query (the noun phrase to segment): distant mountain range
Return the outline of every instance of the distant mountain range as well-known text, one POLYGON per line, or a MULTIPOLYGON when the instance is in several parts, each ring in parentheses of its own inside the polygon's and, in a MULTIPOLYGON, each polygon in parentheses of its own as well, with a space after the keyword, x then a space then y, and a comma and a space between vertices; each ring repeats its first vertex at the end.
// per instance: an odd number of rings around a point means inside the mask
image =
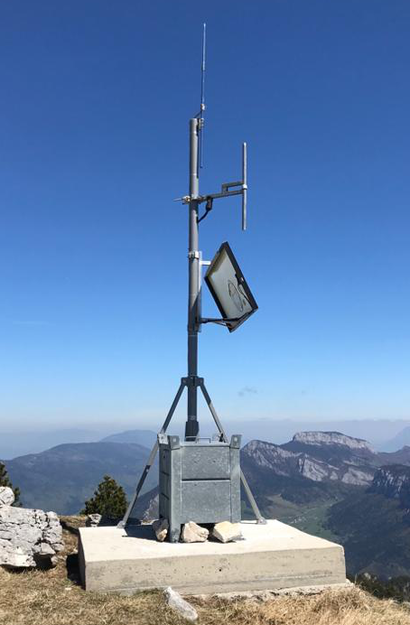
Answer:
MULTIPOLYGON (((145 466, 149 453, 149 449, 137 444, 108 442, 59 445, 41 453, 22 456, 5 462, 12 483, 21 489, 21 499, 24 506, 56 511, 61 514, 76 514, 83 508, 85 500, 90 497, 105 474, 112 476, 123 486, 129 496, 134 492, 137 479, 145 466)), ((146 481, 145 490, 150 490, 158 481, 158 469, 154 466, 146 481)))
POLYGON ((337 432, 302 432, 296 434, 290 442, 282 445, 276 445, 262 441, 255 440, 245 445, 242 451, 242 465, 247 467, 249 472, 254 475, 255 487, 260 487, 264 481, 259 473, 268 471, 270 479, 273 473, 276 477, 309 480, 309 482, 334 485, 341 484, 349 486, 367 486, 371 484, 377 468, 383 465, 396 464, 400 456, 402 464, 410 464, 410 448, 405 448, 399 452, 392 453, 376 452, 365 440, 353 438, 337 432))
MULTIPOLYGON (((377 450, 392 451, 400 449, 405 444, 410 445, 410 420, 363 420, 315 421, 295 421, 288 419, 261 419, 256 417, 246 421, 237 421, 227 420, 224 424, 228 434, 242 434, 242 440, 244 444, 255 438, 277 444, 283 444, 290 440, 296 431, 339 431, 351 437, 368 440, 377 450)), ((54 430, 41 429, 34 431, 0 431, 0 457, 9 460, 18 456, 41 452, 61 444, 103 441, 137 443, 150 447, 157 433, 148 429, 129 430, 119 433, 112 433, 112 427, 105 426, 98 429, 90 425, 87 429, 81 428, 54 430), (141 432, 147 432, 147 439, 141 438, 141 432)), ((201 425, 201 436, 210 436, 216 431, 211 419, 206 419, 201 425)), ((162 421, 158 419, 157 427, 162 421)))
MULTIPOLYGON (((392 453, 376 451, 366 440, 337 432, 308 431, 296 433, 290 441, 279 445, 261 440, 251 440, 241 449, 241 464, 263 513, 267 518, 277 518, 308 532, 339 541, 345 546, 349 573, 353 574, 367 570, 380 576, 410 575, 410 445, 392 453)), ((40 453, 21 456, 5 462, 12 482, 21 489, 24 506, 52 509, 63 514, 77 513, 92 494, 104 474, 110 474, 123 486, 130 497, 149 455, 149 448, 155 440, 155 433, 148 430, 131 430, 107 437, 102 442, 59 445, 40 453)), ((150 473, 137 507, 138 516, 156 516, 158 467, 154 467, 150 473)), ((245 498, 243 502, 244 518, 252 515, 245 498)))
POLYGON ((386 442, 383 446, 383 450, 388 452, 393 451, 400 449, 404 446, 410 446, 410 425, 402 430, 395 436, 390 440, 386 442))
POLYGON ((72 443, 95 442, 110 433, 103 430, 73 428, 55 429, 46 430, 39 428, 38 430, 32 431, 0 431, 0 458, 8 460, 19 456, 42 452, 50 448, 61 444, 72 443))
POLYGON ((157 439, 157 435, 154 431, 148 430, 130 430, 111 435, 103 438, 101 442, 129 443, 133 444, 137 444, 145 447, 151 449, 156 441, 157 439))
MULTIPOLYGON (((316 421, 299 422, 288 419, 260 419, 256 418, 248 421, 228 421, 224 422, 225 429, 228 435, 241 434, 243 444, 257 439, 280 445, 288 442, 294 436, 295 432, 304 431, 320 432, 325 431, 335 431, 342 432, 352 438, 363 439, 370 442, 375 449, 386 451, 395 451, 403 447, 407 442, 401 442, 408 426, 410 436, 410 421, 367 420, 316 421)), ((119 442, 134 442, 141 439, 141 429, 124 431, 102 440, 115 440, 119 442)), ((208 419, 201 423, 200 435, 207 437, 215 433, 216 429, 212 421, 208 419)), ((150 432, 155 438, 156 432, 150 432)), ((172 426, 169 433, 174 433, 172 426)))

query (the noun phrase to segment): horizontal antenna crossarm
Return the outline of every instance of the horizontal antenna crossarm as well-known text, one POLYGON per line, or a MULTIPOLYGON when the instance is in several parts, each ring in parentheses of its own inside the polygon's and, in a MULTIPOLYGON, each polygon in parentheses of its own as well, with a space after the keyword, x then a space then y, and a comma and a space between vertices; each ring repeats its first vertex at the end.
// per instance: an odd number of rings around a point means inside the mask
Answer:
POLYGON ((243 187, 243 182, 241 181, 234 181, 236 182, 223 183, 222 186, 222 191, 226 190, 232 187, 236 187, 239 186, 243 187))
POLYGON ((201 203, 205 201, 210 198, 213 199, 217 199, 236 195, 240 195, 244 192, 243 191, 242 189, 235 189, 237 190, 224 191, 214 194, 209 194, 206 196, 201 196, 197 199, 198 203, 201 203))

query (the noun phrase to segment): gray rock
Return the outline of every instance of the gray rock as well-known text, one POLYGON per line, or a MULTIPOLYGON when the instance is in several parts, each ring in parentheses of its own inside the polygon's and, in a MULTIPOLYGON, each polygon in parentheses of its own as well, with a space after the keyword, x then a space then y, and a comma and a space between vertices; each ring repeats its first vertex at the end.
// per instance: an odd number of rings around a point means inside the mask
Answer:
POLYGON ((194 522, 189 522, 183 525, 181 535, 181 542, 188 543, 201 542, 205 542, 209 536, 209 532, 207 529, 200 526, 194 522))
POLYGON ((93 513, 95 514, 91 514, 87 515, 86 526, 89 527, 96 527, 100 524, 102 517, 103 516, 97 513, 93 513))
POLYGON ((51 545, 47 543, 40 543, 39 548, 38 554, 41 556, 51 556, 49 557, 55 556, 55 552, 51 545))
POLYGON ((227 521, 215 524, 215 525, 212 531, 212 536, 217 539, 221 542, 225 543, 230 542, 236 540, 240 540, 243 538, 241 528, 239 523, 232 523, 227 521))
POLYGON ((164 595, 168 606, 179 613, 183 618, 192 622, 196 621, 198 619, 198 615, 194 607, 182 598, 181 595, 170 587, 169 587, 164 590, 164 595))
POLYGON ((63 550, 62 529, 58 517, 54 512, 45 512, 41 510, 18 508, 2 505, 0 509, 0 565, 11 567, 36 567, 41 561, 51 563, 57 552, 63 550))
POLYGON ((15 499, 15 497, 14 493, 12 489, 8 487, 0 487, 0 506, 10 506, 14 503, 15 499))
POLYGON ((169 524, 167 519, 157 519, 159 520, 155 520, 152 524, 152 527, 155 533, 156 537, 159 542, 163 542, 168 534, 169 524))

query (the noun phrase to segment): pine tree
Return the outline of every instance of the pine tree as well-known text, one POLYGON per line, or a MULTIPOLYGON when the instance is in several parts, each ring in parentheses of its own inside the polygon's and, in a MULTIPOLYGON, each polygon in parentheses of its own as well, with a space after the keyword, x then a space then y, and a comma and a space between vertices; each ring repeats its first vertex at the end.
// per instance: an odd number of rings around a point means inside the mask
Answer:
POLYGON ((15 501, 14 505, 18 505, 19 503, 20 496, 20 492, 19 488, 13 486, 10 480, 5 466, 4 463, 0 462, 0 487, 8 487, 12 489, 14 493, 15 497, 15 501))
POLYGON ((88 499, 85 503, 85 507, 80 514, 91 514, 98 513, 105 517, 116 519, 124 516, 127 508, 127 503, 125 491, 111 476, 105 475, 102 482, 98 485, 97 489, 94 493, 94 497, 88 499))

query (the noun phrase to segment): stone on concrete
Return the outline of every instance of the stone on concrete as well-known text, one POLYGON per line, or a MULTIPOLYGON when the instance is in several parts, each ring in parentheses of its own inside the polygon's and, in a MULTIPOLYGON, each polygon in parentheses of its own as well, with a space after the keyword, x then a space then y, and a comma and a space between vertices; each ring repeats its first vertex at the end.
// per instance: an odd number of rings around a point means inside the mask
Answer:
POLYGON ((87 515, 86 526, 89 527, 97 527, 100 523, 102 519, 102 515, 97 513, 95 513, 87 515))
POLYGON ((192 622, 196 621, 198 619, 198 615, 194 607, 182 598, 181 595, 170 587, 165 589, 164 594, 167 603, 169 607, 178 612, 180 616, 192 622))
POLYGON ((167 519, 157 519, 159 520, 155 520, 152 524, 152 527, 155 533, 156 537, 156 538, 159 542, 163 542, 168 534, 169 524, 167 519))
POLYGON ((240 523, 232 523, 227 521, 215 524, 212 531, 212 536, 221 542, 226 543, 237 540, 242 540, 243 538, 241 527, 240 523))
POLYGON ((51 564, 57 552, 63 549, 62 534, 62 528, 56 513, 33 509, 20 508, 2 505, 0 509, 0 565, 18 568, 23 567, 34 567, 41 563, 51 564))
POLYGON ((12 489, 8 487, 0 487, 0 506, 11 506, 15 501, 15 497, 14 493, 12 489))
POLYGON ((206 541, 209 535, 209 531, 205 528, 200 526, 194 522, 189 522, 184 524, 181 534, 181 542, 187 543, 204 542, 206 541))
POLYGON ((79 561, 81 577, 87 591, 118 592, 126 594, 152 589, 164 589, 169 586, 183 595, 213 594, 217 593, 287 589, 316 586, 330 587, 346 582, 345 560, 342 546, 307 534, 276 520, 269 520, 266 525, 245 521, 240 523, 244 540, 226 543, 209 540, 203 543, 160 543, 155 540, 151 525, 129 526, 123 530, 113 527, 79 528, 79 561))

